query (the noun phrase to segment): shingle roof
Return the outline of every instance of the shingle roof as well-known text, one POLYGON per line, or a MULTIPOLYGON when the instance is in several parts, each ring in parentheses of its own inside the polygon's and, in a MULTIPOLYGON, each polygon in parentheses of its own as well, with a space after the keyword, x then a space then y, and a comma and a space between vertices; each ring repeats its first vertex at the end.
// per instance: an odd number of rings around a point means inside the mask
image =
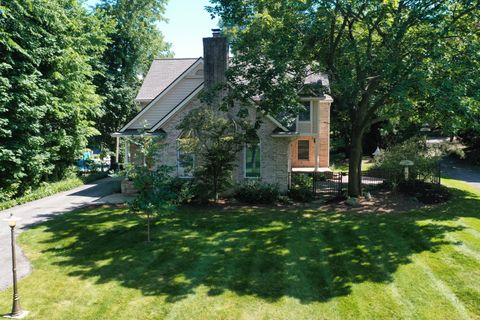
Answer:
POLYGON ((320 82, 325 88, 329 88, 329 80, 327 75, 323 73, 309 73, 305 79, 305 84, 316 84, 320 82))
POLYGON ((137 95, 136 100, 152 100, 194 63, 199 59, 197 58, 167 58, 163 59, 155 59, 152 63, 148 72, 137 95))

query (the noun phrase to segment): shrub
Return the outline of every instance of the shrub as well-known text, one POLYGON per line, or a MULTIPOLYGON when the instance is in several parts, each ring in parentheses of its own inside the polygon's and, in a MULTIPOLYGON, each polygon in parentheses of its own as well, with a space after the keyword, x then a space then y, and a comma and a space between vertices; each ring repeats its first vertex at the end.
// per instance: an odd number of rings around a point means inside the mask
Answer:
POLYGON ((288 196, 292 199, 296 201, 303 202, 309 202, 314 200, 315 196, 313 190, 313 180, 312 176, 303 174, 292 175, 291 187, 289 191, 288 196))
POLYGON ((447 156, 459 159, 465 159, 466 156, 464 148, 461 144, 457 143, 453 143, 445 142, 438 145, 438 149, 440 150, 442 154, 447 155, 447 156))
POLYGON ((426 182, 439 175, 439 162, 440 158, 438 150, 430 149, 426 148, 425 140, 418 138, 412 138, 400 144, 391 147, 375 158, 375 162, 371 172, 377 174, 384 174, 388 185, 395 187, 404 180, 404 168, 399 163, 403 160, 409 160, 415 164, 409 168, 409 175, 412 180, 417 180, 426 182))
POLYGON ((190 202, 195 199, 194 181, 191 179, 180 178, 176 177, 171 180, 170 185, 171 190, 176 194, 176 198, 175 202, 178 204, 185 204, 190 202))
POLYGON ((451 198, 451 194, 449 190, 445 187, 441 185, 434 184, 421 181, 404 181, 399 184, 398 189, 401 192, 410 196, 417 198, 417 200, 425 204, 433 204, 442 203, 447 201, 451 198))
POLYGON ((250 181, 242 184, 235 189, 234 197, 241 202, 252 204, 272 204, 278 201, 280 194, 278 186, 272 184, 264 183, 257 181, 250 181))

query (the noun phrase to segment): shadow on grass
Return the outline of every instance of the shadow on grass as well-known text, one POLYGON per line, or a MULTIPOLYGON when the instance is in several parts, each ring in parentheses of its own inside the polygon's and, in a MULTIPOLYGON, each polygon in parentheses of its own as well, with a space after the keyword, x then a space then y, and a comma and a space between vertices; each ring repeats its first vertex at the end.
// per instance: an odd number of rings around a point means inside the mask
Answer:
POLYGON ((69 275, 96 279, 97 283, 117 282, 125 287, 139 289, 145 295, 165 295, 170 302, 180 300, 202 285, 208 288, 210 295, 218 295, 228 290, 240 295, 250 295, 271 301, 287 296, 299 299, 303 303, 326 300, 351 293, 351 284, 365 282, 389 282, 399 266, 410 262, 413 254, 428 251, 434 252, 444 245, 455 245, 445 240, 445 234, 462 228, 447 226, 440 220, 449 220, 464 216, 479 216, 480 199, 457 190, 457 199, 438 207, 410 213, 377 215, 373 214, 329 213, 287 209, 262 209, 216 210, 183 209, 171 214, 159 217, 153 229, 154 241, 150 244, 145 243, 145 227, 123 210, 100 208, 75 212, 58 217, 44 224, 51 235, 48 241, 42 244, 44 254, 49 255, 53 264, 69 267, 69 275))

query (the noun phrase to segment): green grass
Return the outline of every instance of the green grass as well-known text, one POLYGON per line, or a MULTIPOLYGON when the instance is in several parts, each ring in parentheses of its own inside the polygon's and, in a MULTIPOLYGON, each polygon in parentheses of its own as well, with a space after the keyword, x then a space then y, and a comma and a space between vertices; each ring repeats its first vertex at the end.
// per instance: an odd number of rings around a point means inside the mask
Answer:
POLYGON ((96 180, 107 177, 107 173, 97 172, 99 173, 94 173, 84 176, 65 179, 57 182, 45 183, 41 186, 35 189, 29 193, 23 196, 13 199, 1 202, 0 203, 0 210, 3 210, 32 201, 40 199, 61 192, 67 191, 85 184, 90 183, 96 180))
MULTIPOLYGON (((34 272, 20 282, 21 297, 24 308, 31 311, 31 319, 397 319, 480 319, 480 192, 456 181, 445 180, 448 185, 457 189, 455 200, 437 207, 405 213, 383 214, 364 214, 322 212, 312 209, 282 209, 256 208, 221 210, 182 209, 157 219, 153 232, 153 243, 145 243, 145 227, 124 209, 103 207, 69 213, 37 226, 21 235, 19 241, 33 264, 34 272)), ((0 312, 9 312, 11 291, 0 292, 0 312)))
MULTIPOLYGON (((336 159, 338 160, 334 160, 334 161, 330 167, 331 170, 335 172, 348 172, 349 170, 349 166, 348 159, 336 159)), ((371 157, 363 157, 362 164, 362 170, 367 170, 373 167, 374 164, 371 157)))

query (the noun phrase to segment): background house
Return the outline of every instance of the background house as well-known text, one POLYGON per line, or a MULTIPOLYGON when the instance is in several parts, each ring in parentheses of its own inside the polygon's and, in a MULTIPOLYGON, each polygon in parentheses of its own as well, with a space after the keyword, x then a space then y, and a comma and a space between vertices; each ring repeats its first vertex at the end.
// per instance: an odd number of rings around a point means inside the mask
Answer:
MULTIPOLYGON (((177 127, 187 113, 192 109, 202 107, 199 95, 203 90, 225 81, 225 73, 228 63, 228 47, 227 40, 216 32, 212 37, 204 38, 204 57, 188 59, 158 59, 154 60, 136 98, 142 107, 141 111, 118 132, 112 134, 117 140, 117 159, 122 137, 134 137, 140 134, 165 136, 165 146, 161 150, 156 163, 176 167, 176 174, 181 177, 191 177, 195 163, 194 155, 186 154, 179 148, 178 139, 183 135, 177 127)), ((234 178, 238 182, 248 179, 259 179, 265 182, 277 184, 281 190, 287 190, 289 183, 289 172, 294 171, 327 171, 329 166, 330 130, 330 107, 333 100, 328 95, 306 96, 301 98, 306 110, 299 114, 292 129, 287 128, 270 115, 265 115, 255 108, 254 100, 248 114, 252 119, 259 118, 263 121, 257 132, 259 143, 255 145, 246 145, 238 155, 237 166, 234 172, 234 178)), ((124 163, 143 161, 134 146, 128 143, 128 139, 123 139, 125 151, 124 163)), ((320 74, 313 74, 306 78, 307 83, 319 83, 328 88, 328 78, 320 74)))

